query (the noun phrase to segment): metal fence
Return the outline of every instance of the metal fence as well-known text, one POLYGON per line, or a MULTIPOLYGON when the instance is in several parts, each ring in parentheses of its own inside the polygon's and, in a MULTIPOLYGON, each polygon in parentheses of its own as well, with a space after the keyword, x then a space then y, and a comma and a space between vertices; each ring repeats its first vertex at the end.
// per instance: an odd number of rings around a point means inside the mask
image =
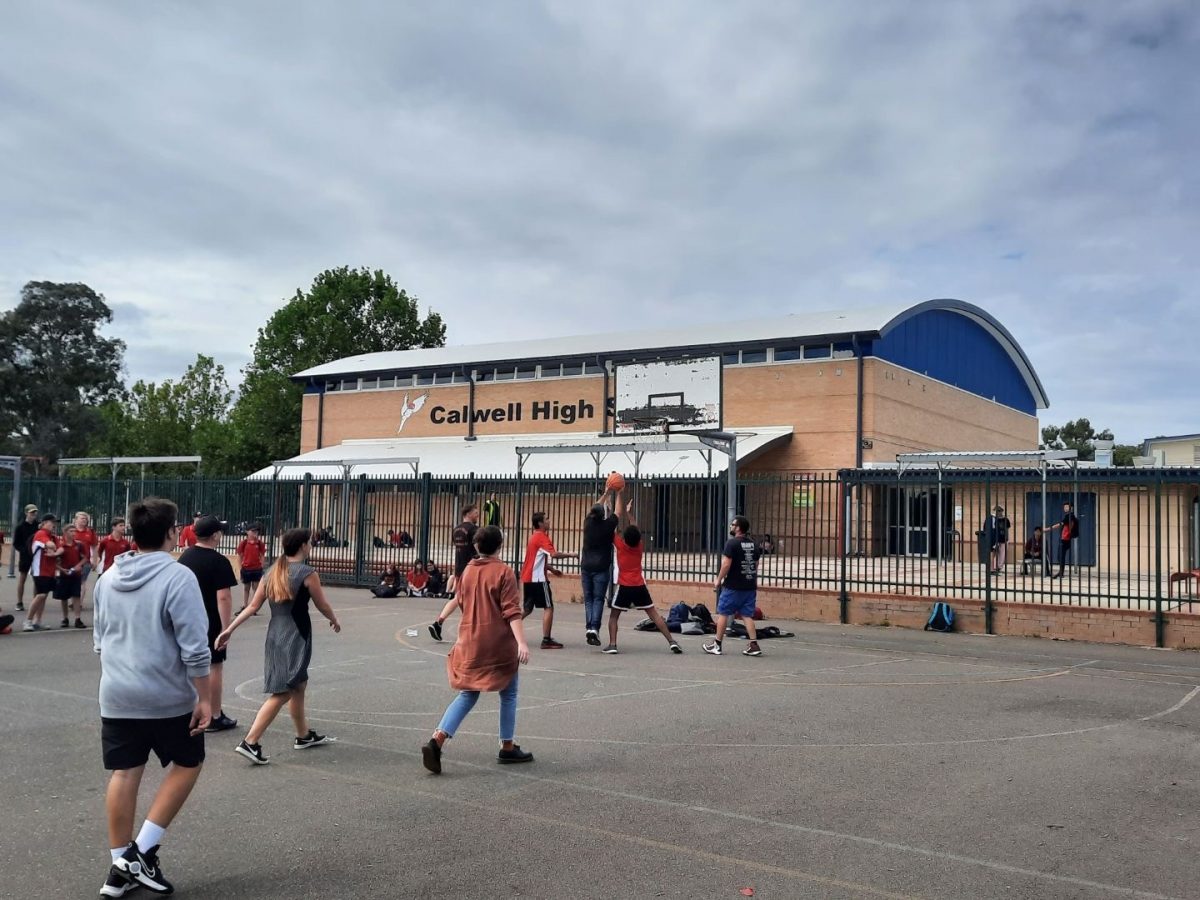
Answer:
MULTIPOLYGON (((747 477, 738 482, 736 506, 751 519, 753 536, 762 549, 760 582, 763 586, 838 591, 845 609, 855 593, 890 593, 984 601, 989 629, 995 603, 1022 602, 1151 610, 1158 616, 1191 600, 1199 583, 1185 576, 1200 567, 1200 470, 1049 470, 929 470, 774 473, 747 477), (1064 502, 1071 502, 1080 526, 1062 563, 1061 524, 1064 502), (1043 527, 1040 559, 1025 543, 1043 527)), ((565 572, 577 572, 582 520, 603 489, 595 478, 495 478, 470 474, 461 476, 244 481, 195 478, 128 480, 36 479, 23 481, 20 500, 68 519, 78 509, 92 514, 101 533, 132 499, 156 494, 176 501, 184 518, 196 510, 218 514, 232 523, 224 549, 232 551, 248 523, 260 522, 273 552, 287 527, 307 527, 316 533, 312 561, 328 581, 349 585, 372 585, 385 567, 431 560, 448 572, 454 563, 451 536, 465 506, 494 500, 508 538, 505 559, 519 567, 533 512, 546 513, 557 548, 571 555, 557 565, 565 572)), ((725 478, 648 478, 632 483, 627 493, 645 540, 647 577, 668 581, 706 581, 714 576, 727 532, 725 478)), ((0 488, 0 510, 9 508, 11 487, 0 488)))

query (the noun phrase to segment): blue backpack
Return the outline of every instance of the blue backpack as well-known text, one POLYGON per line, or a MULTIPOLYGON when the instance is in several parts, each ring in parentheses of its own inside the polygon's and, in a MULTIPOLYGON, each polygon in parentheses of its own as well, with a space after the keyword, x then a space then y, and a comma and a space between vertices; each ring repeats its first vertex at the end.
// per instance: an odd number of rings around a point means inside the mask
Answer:
POLYGON ((936 602, 933 607, 929 618, 923 630, 931 630, 941 632, 952 632, 954 628, 955 615, 953 610, 947 602, 936 602))

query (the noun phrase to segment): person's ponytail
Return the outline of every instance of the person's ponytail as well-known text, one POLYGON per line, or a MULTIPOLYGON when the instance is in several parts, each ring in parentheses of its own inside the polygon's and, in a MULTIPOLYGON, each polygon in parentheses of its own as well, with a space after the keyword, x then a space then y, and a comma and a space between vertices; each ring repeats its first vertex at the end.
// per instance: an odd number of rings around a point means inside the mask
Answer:
POLYGON ((294 528, 285 532, 282 537, 282 552, 275 560, 265 580, 265 596, 272 602, 280 603, 292 599, 288 570, 289 558, 297 555, 301 549, 311 538, 310 530, 302 528, 294 528))

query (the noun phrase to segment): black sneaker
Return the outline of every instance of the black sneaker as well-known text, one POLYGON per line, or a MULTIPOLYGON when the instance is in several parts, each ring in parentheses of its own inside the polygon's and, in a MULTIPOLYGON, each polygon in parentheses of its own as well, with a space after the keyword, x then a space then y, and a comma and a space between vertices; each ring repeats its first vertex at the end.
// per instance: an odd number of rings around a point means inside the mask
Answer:
POLYGON ((83 629, 87 627, 84 622, 80 618, 76 618, 74 622, 74 628, 79 629, 83 629))
POLYGON ((532 762, 534 758, 532 753, 522 750, 519 745, 514 745, 513 750, 505 750, 501 749, 498 754, 498 762, 501 764, 511 764, 532 762))
POLYGON ((550 637, 543 637, 541 644, 541 649, 562 649, 564 645, 561 643, 550 637))
POLYGON ((105 883, 99 891, 101 897, 119 898, 141 886, 127 877, 115 864, 110 867, 108 876, 105 883))
POLYGON ((163 875, 160 869, 157 854, 159 848, 158 844, 143 854, 137 847, 136 843, 131 843, 122 856, 114 863, 114 867, 124 874, 132 881, 154 893, 167 895, 173 893, 174 887, 163 875))
POLYGON ((294 750, 302 750, 328 743, 336 742, 336 738, 325 735, 319 734, 314 730, 310 729, 307 735, 295 738, 293 746, 294 750))
POLYGON ((235 746, 235 751, 256 765, 267 765, 270 759, 262 752, 261 745, 257 744, 249 744, 244 738, 236 748, 235 746))
POLYGON ((422 758, 424 767, 433 774, 441 774, 442 770, 441 764, 442 748, 435 739, 431 738, 426 744, 422 746, 422 758))
POLYGON ((443 642, 442 623, 437 621, 436 621, 428 626, 428 630, 432 638, 437 642, 443 642))
POLYGON ((24 603, 22 601, 18 601, 16 607, 16 611, 24 611, 25 609, 24 603))
POLYGON ((674 654, 682 654, 683 650, 679 644, 673 641, 669 645, 670 652, 674 654))
POLYGON ((70 622, 68 618, 62 619, 60 627, 65 628, 70 627, 70 622))
POLYGON ((218 716, 213 718, 207 728, 205 729, 206 733, 214 733, 234 729, 237 725, 237 720, 231 718, 225 715, 222 711, 218 716))
POLYGON ((762 652, 756 640, 749 644, 742 652, 744 656, 758 657, 762 655, 762 652))
POLYGON ((602 653, 609 654, 616 654, 619 652, 618 648, 616 644, 608 644, 602 651, 602 653))
POLYGON ((592 630, 587 630, 585 638, 587 644, 591 646, 600 646, 601 642, 597 632, 592 630))

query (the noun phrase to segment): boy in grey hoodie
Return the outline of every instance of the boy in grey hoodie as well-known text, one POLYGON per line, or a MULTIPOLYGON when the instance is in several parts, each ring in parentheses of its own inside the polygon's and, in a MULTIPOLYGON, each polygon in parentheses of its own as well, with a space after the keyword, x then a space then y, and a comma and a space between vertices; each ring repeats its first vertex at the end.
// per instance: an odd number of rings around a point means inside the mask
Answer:
POLYGON ((120 555, 99 580, 94 591, 94 650, 100 655, 101 673, 99 692, 104 764, 111 773, 106 800, 112 865, 100 895, 117 898, 139 886, 164 895, 174 891, 159 869, 158 850, 163 835, 194 787, 205 756, 203 734, 210 720, 209 695, 210 652, 207 637, 207 615, 195 575, 170 557, 177 541, 177 506, 160 498, 146 498, 130 506, 129 519, 138 551, 120 555), (133 827, 141 778, 151 750, 168 770, 134 841, 133 827))

